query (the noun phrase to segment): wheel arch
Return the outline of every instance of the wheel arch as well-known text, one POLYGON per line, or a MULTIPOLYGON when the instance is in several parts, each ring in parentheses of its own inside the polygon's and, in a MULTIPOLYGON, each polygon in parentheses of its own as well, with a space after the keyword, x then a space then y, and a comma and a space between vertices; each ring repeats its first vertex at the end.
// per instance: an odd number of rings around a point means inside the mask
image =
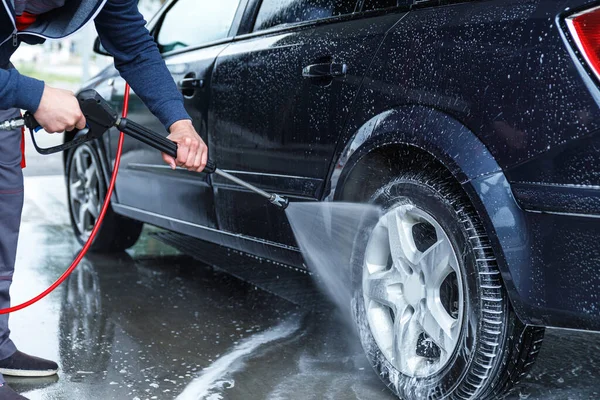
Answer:
POLYGON ((326 199, 340 201, 354 201, 363 200, 366 193, 407 166, 419 162, 419 168, 442 166, 458 181, 479 215, 492 242, 504 283, 516 313, 523 322, 529 324, 540 324, 531 308, 523 302, 519 290, 524 290, 520 280, 530 276, 530 249, 524 212, 516 202, 504 173, 481 140, 463 124, 451 116, 438 110, 417 105, 393 108, 372 118, 361 126, 350 138, 336 163, 329 183, 331 190, 326 199))

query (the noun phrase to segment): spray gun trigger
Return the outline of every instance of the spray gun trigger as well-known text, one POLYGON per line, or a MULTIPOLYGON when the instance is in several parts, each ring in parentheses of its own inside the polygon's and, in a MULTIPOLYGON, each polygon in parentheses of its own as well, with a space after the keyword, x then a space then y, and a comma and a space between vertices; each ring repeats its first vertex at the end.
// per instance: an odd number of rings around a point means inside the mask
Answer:
POLYGON ((77 131, 77 132, 75 135, 74 139, 88 135, 90 129, 88 124, 86 124, 85 128, 81 130, 77 131))

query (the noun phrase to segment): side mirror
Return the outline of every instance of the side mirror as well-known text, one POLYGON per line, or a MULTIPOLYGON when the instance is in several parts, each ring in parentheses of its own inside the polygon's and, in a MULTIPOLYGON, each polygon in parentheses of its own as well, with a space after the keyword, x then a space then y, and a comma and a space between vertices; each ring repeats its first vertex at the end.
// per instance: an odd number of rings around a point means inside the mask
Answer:
POLYGON ((112 56, 102 45, 99 37, 96 37, 95 41, 94 42, 93 51, 98 54, 112 57, 112 56))

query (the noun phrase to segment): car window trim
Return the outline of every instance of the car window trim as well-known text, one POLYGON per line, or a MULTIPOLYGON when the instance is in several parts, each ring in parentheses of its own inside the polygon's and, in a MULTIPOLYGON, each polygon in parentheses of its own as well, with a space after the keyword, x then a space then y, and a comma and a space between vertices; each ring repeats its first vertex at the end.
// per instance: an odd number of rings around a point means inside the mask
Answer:
POLYGON ((368 18, 380 16, 389 14, 398 13, 404 13, 409 12, 415 9, 414 7, 406 5, 401 5, 387 8, 371 10, 364 11, 360 10, 354 14, 361 16, 358 18, 368 18))
MULTIPOLYGON (((234 15, 230 29, 227 34, 227 37, 211 41, 197 45, 190 46, 180 49, 173 50, 166 52, 161 52, 161 56, 164 58, 184 53, 198 50, 223 44, 230 43, 234 37, 234 33, 237 32, 239 24, 241 23, 246 6, 249 0, 240 0, 238 7, 234 15)), ((158 35, 168 11, 180 0, 171 0, 162 7, 150 21, 156 21, 149 31, 155 42, 160 49, 158 41, 158 35)))
POLYGON ((237 9, 230 29, 228 34, 228 38, 233 38, 238 34, 241 24, 242 26, 243 21, 248 5, 252 0, 240 0, 239 4, 237 9))
POLYGON ((409 11, 410 7, 400 6, 396 6, 398 7, 364 12, 358 12, 314 20, 291 24, 279 25, 268 29, 239 34, 232 39, 236 42, 251 38, 289 32, 299 30, 304 30, 319 26, 355 20, 363 18, 368 18, 395 13, 404 13, 409 11))
POLYGON ((171 0, 170 2, 166 3, 153 19, 156 20, 155 24, 151 27, 150 33, 158 47, 158 34, 164 22, 165 17, 171 8, 176 4, 177 0, 171 0), (157 15, 160 13, 160 16, 157 15))
POLYGON ((170 0, 164 3, 156 12, 152 17, 150 17, 147 23, 147 27, 151 34, 155 29, 158 23, 163 17, 163 16, 167 9, 171 7, 171 3, 175 2, 177 0, 170 0))
POLYGON ((243 13, 241 21, 235 36, 239 36, 248 33, 252 32, 253 26, 255 22, 258 10, 263 0, 247 0, 247 4, 243 13))
POLYGON ((200 45, 190 46, 180 49, 174 50, 166 52, 160 54, 165 58, 177 55, 195 51, 224 44, 230 43, 235 39, 232 37, 228 37, 226 38, 217 40, 205 43, 200 45))
POLYGON ((248 25, 248 32, 244 33, 247 34, 262 32, 270 32, 279 28, 285 29, 290 27, 303 26, 313 24, 316 22, 328 20, 335 19, 342 17, 350 16, 355 14, 360 4, 361 0, 354 0, 354 11, 349 14, 344 14, 331 17, 323 18, 295 23, 290 24, 278 25, 270 28, 257 31, 253 31, 255 26, 257 17, 260 10, 263 0, 254 0, 254 8, 251 14, 246 17, 249 18, 248 25))
POLYGON ((260 8, 263 0, 247 0, 247 4, 241 21, 237 33, 234 37, 235 41, 258 36, 294 30, 294 28, 302 29, 311 26, 316 26, 330 23, 343 22, 346 18, 351 19, 369 18, 394 13, 399 13, 445 5, 469 2, 475 0, 447 0, 443 2, 434 0, 417 3, 413 0, 405 0, 404 4, 400 4, 394 7, 363 11, 364 4, 365 0, 356 0, 355 5, 355 10, 353 13, 320 19, 285 25, 276 26, 265 30, 253 31, 260 8))

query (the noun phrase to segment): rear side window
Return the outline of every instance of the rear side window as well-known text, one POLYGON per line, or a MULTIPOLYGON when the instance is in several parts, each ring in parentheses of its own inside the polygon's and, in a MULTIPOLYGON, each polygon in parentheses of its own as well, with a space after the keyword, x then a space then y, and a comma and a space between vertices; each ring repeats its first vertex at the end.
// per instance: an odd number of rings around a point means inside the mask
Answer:
POLYGON ((239 4, 239 0, 221 0, 215 1, 179 0, 165 14, 158 30, 157 41, 162 53, 184 48, 198 46, 210 42, 226 38, 231 27, 239 4))
POLYGON ((259 31, 279 26, 283 26, 343 15, 353 13, 356 5, 356 0, 263 0, 258 13, 256 22, 254 27, 254 31, 259 31))

